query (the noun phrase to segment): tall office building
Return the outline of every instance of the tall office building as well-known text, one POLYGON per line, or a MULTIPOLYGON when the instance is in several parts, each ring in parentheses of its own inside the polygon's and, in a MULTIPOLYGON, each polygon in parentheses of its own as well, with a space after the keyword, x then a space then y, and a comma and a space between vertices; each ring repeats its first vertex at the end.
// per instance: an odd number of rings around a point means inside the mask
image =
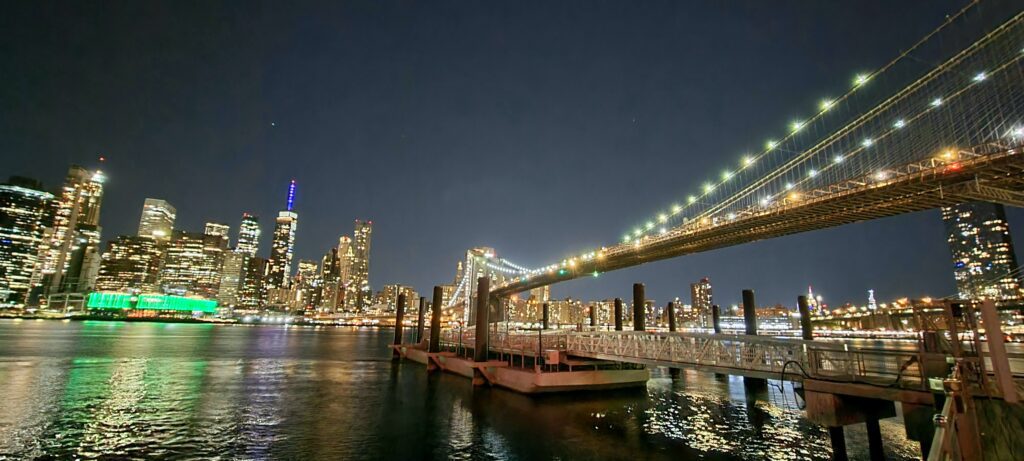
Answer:
POLYGON ((225 251, 223 260, 220 283, 218 291, 218 303, 223 306, 234 306, 239 304, 240 291, 242 290, 244 281, 245 269, 249 256, 237 251, 225 251))
POLYGON ((6 184, 0 185, 0 307, 22 307, 27 300, 31 285, 32 274, 39 261, 39 253, 45 229, 49 222, 54 196, 44 191, 39 181, 13 176, 6 184))
POLYGON ((971 202, 941 209, 952 257, 954 276, 959 297, 966 299, 992 299, 996 300, 1019 299, 1021 295, 1021 281, 1015 271, 1018 267, 1003 205, 984 202, 971 202))
POLYGON ((221 281, 221 273, 224 255, 227 250, 223 236, 197 233, 177 230, 172 233, 172 238, 166 249, 161 274, 161 284, 165 293, 189 296, 198 296, 210 299, 217 299, 221 281))
POLYGON ((105 178, 101 170, 91 171, 76 165, 72 165, 61 190, 54 204, 52 225, 46 230, 40 247, 39 260, 31 280, 32 286, 42 286, 45 292, 55 293, 66 290, 75 290, 82 286, 87 286, 94 282, 95 273, 90 271, 98 266, 100 237, 99 219, 105 178), (74 252, 81 256, 76 267, 71 267, 74 252))
POLYGON ((176 210, 174 206, 164 200, 152 198, 146 198, 144 202, 137 234, 139 236, 152 238, 160 242, 167 242, 171 237, 176 217, 176 210))
POLYGON ((267 289, 271 290, 287 288, 291 274, 291 265, 294 253, 295 235, 297 228, 298 216, 294 209, 294 201, 296 184, 293 179, 289 186, 287 205, 286 210, 280 211, 276 220, 270 257, 268 261, 267 289))
POLYGON ((319 307, 324 311, 329 312, 336 312, 339 306, 339 302, 342 298, 340 289, 341 285, 340 268, 341 264, 338 255, 338 248, 334 247, 329 249, 321 260, 319 276, 321 281, 321 290, 319 307))
POLYGON ((707 276, 697 282, 690 285, 691 297, 691 307, 697 317, 702 319, 703 326, 711 325, 712 321, 711 316, 713 301, 711 282, 707 276))
MULTIPOLYGON (((368 278, 372 230, 372 221, 366 221, 356 220, 353 236, 350 244, 351 256, 348 260, 348 272, 345 284, 345 306, 347 311, 359 311, 367 309, 372 301, 372 293, 368 278)), ((346 252, 346 258, 348 258, 348 252, 346 252)), ((343 265, 347 263, 343 259, 343 265)))
POLYGON ((247 213, 243 213, 236 244, 236 251, 245 254, 250 257, 255 257, 257 253, 259 245, 260 229, 258 217, 247 213))
POLYGON ((266 306, 268 295, 265 283, 267 272, 267 259, 259 257, 246 258, 239 290, 237 305, 249 309, 260 309, 266 306))
POLYGON ((211 222, 206 222, 204 229, 204 234, 213 236, 217 236, 222 238, 226 247, 230 247, 230 240, 229 235, 230 231, 230 227, 226 224, 211 222))
POLYGON ((96 284, 97 291, 111 291, 124 292, 135 291, 145 293, 158 293, 160 268, 163 251, 162 244, 154 238, 145 236, 121 236, 107 243, 106 251, 103 253, 96 284))
MULTIPOLYGON (((406 308, 409 309, 413 306, 418 307, 418 294, 412 287, 396 284, 384 285, 380 291, 376 293, 374 303, 375 308, 385 312, 393 312, 397 310, 397 299, 399 294, 404 294, 406 297, 406 308)), ((415 312, 417 309, 412 309, 407 312, 415 312)))

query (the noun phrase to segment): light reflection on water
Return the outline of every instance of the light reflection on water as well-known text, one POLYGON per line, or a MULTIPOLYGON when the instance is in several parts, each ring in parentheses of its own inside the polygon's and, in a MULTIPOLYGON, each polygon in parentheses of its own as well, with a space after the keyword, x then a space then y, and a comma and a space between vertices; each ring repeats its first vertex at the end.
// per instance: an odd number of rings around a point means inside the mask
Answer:
MULTIPOLYGON (((804 419, 790 384, 749 392, 742 379, 686 370, 676 379, 658 369, 645 390, 528 397, 496 389, 473 389, 467 380, 449 375, 429 375, 417 364, 392 365, 385 347, 393 332, 357 329, 268 326, 261 327, 102 322, 0 322, 0 394, 5 397, 0 414, 0 458, 77 458, 366 459, 770 459, 774 460, 829 459, 828 432, 804 419)), ((918 445, 905 439, 899 419, 882 420, 887 453, 894 459, 915 459, 918 445)), ((847 439, 853 459, 866 456, 864 427, 847 428, 847 439)))

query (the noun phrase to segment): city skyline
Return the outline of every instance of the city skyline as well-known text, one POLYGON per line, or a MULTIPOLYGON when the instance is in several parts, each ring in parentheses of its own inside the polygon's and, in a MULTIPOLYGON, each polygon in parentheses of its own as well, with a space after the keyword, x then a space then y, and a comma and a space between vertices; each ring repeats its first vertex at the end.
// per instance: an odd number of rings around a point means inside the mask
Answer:
MULTIPOLYGON (((296 238, 295 259, 317 260, 355 216, 374 219, 376 255, 369 278, 377 283, 403 283, 420 289, 445 282, 467 248, 489 246, 524 266, 544 265, 577 249, 618 241, 622 227, 645 219, 656 207, 678 197, 789 120, 791 112, 816 94, 828 94, 858 71, 876 67, 939 22, 947 9, 909 7, 875 25, 871 5, 827 15, 808 7, 797 8, 770 27, 757 24, 761 7, 754 5, 738 17, 737 37, 693 24, 695 31, 669 29, 669 19, 691 24, 684 15, 662 4, 623 13, 611 5, 585 13, 595 28, 615 27, 613 18, 627 25, 646 21, 672 39, 662 46, 636 37, 624 45, 583 40, 589 30, 566 36, 557 34, 559 23, 576 14, 572 8, 551 6, 551 19, 517 18, 500 30, 510 37, 509 56, 535 45, 526 33, 534 25, 553 51, 538 58, 553 70, 539 75, 521 72, 530 64, 511 57, 489 57, 472 48, 463 52, 493 74, 512 69, 538 92, 526 99, 551 101, 550 110, 503 95, 462 104, 481 121, 480 133, 448 131, 462 112, 429 96, 433 84, 458 75, 430 75, 404 96, 425 101, 412 105, 387 94, 399 83, 391 79, 375 84, 357 70, 350 83, 380 99, 381 104, 353 95, 349 90, 315 78, 308 91, 293 85, 306 80, 318 55, 303 55, 294 62, 276 54, 260 71, 277 77, 260 88, 244 87, 230 94, 244 96, 264 90, 269 94, 250 115, 190 119, 191 107, 173 103, 147 79, 128 89, 170 112, 158 115, 132 107, 95 105, 109 120, 172 120, 186 141, 149 128, 120 133, 63 118, 75 147, 22 135, 36 130, 34 110, 15 106, 27 116, 0 123, 0 136, 20 155, 11 162, 11 173, 42 179, 51 190, 63 172, 43 164, 89 163, 98 153, 108 157, 102 238, 134 234, 139 204, 147 197, 159 197, 179 206, 180 228, 197 229, 208 220, 236 225, 239 212, 253 212, 268 227, 279 209, 280 184, 293 176, 305 186, 298 199, 304 222, 296 238), (680 64, 701 57, 701 51, 684 46, 691 34, 723 41, 721 46, 746 58, 743 64, 715 61, 708 73, 730 76, 712 85, 702 73, 690 72, 680 64), (642 69, 630 56, 637 47, 647 50, 642 60, 650 70, 635 74, 646 86, 691 109, 683 110, 629 93, 630 78, 584 79, 607 58, 614 69, 642 69), (312 102, 314 118, 287 101, 286 91, 295 91, 302 102, 310 102, 313 87, 334 98, 355 98, 355 109, 380 108, 369 124, 348 112, 312 102), (589 178, 615 174, 622 165, 630 163, 650 174, 648 180, 627 188, 601 187, 589 178), (480 152, 495 158, 524 158, 519 166, 476 171, 469 167, 480 152), (724 133, 751 132, 721 147, 699 133, 713 130, 724 133), (813 29, 820 44, 793 43, 789 30, 813 29), (571 122, 585 110, 601 116, 597 130, 571 122), (612 108, 587 103, 590 93, 609 91, 612 108), (438 167, 425 169, 429 161, 453 145, 459 148, 438 167), (717 153, 709 156, 688 155, 669 161, 682 149, 717 153), (576 65, 563 65, 558 53, 582 56, 576 65), (741 27, 755 27, 759 42, 747 41, 741 27), (439 111, 438 124, 425 122, 429 106, 439 111), (429 173, 403 176, 394 164, 429 173), (175 159, 172 169, 155 164, 149 158, 175 159), (792 47, 806 49, 808 56, 787 58, 792 47), (508 113, 486 110, 488 104, 509 105, 508 113), (736 97, 722 96, 752 84, 754 88, 736 97), (337 128, 355 142, 325 134, 337 128), (732 104, 728 113, 717 112, 723 98, 732 104), (706 99, 694 94, 694 87, 718 96, 706 99), (558 151, 567 157, 552 163, 545 160, 558 151), (332 169, 338 155, 351 165, 332 169), (794 59, 782 65, 767 65, 769 59, 794 59), (886 30, 893 34, 859 34, 864 30, 886 30), (795 76, 787 67, 809 69, 795 76), (334 115, 344 123, 324 125, 334 115), (655 77, 658 73, 671 76, 672 83, 655 77), (866 41, 852 50, 848 42, 866 41)), ((716 282, 716 297, 726 304, 738 301, 740 288, 754 288, 765 302, 789 303, 811 283, 831 302, 862 299, 871 287, 882 300, 899 295, 948 295, 955 291, 939 212, 927 212, 749 244, 607 274, 594 281, 571 282, 554 287, 555 295, 599 299, 627 295, 631 282, 644 281, 654 299, 685 295, 688 284, 706 275, 716 282)), ((433 60, 450 63, 452 44, 477 29, 467 25, 442 34, 422 50, 433 60)), ((390 64, 357 55, 318 23, 310 25, 348 56, 376 70, 390 64)), ((393 51, 406 58, 393 66, 420 69, 407 42, 381 42, 378 55, 393 51)), ((99 42, 134 37, 140 26, 109 28, 99 42)), ((76 101, 88 101, 92 91, 111 91, 105 86, 86 87, 73 83, 71 92, 76 101)), ((428 13, 400 37, 414 38, 438 18, 428 13)), ((46 102, 45 89, 60 82, 48 75, 26 98, 46 102)), ((298 49, 306 39, 290 29, 273 36, 298 49)), ((83 32, 72 25, 60 38, 37 39, 39 50, 83 32)), ((19 52, 11 62, 44 66, 47 59, 19 52)), ((233 100, 213 96, 217 108, 252 109, 233 100)), ((183 43, 174 51, 195 60, 196 44, 183 43)), ((243 28, 218 39, 229 51, 243 28)), ((150 18, 159 33, 174 33, 174 25, 150 18)), ((492 88, 495 83, 464 81, 472 92, 492 88)), ((234 69, 255 62, 248 54, 228 63, 234 69)), ((350 32, 368 40, 394 30, 350 32)), ((1019 210, 1010 210, 1010 232, 1018 233, 1019 210)), ((271 228, 262 229, 261 254, 266 254, 271 228)), ((704 5, 701 14, 723 14, 717 7, 704 5)), ((25 20, 26 25, 67 19, 59 18, 25 20)), ((227 81, 213 77, 211 88, 221 88, 227 81)), ((383 6, 373 14, 396 15, 383 6)), ((88 48, 88 58, 104 51, 88 48)), ((341 71, 331 64, 327 74, 341 71)), ((31 30, 17 30, 31 39, 31 30)))

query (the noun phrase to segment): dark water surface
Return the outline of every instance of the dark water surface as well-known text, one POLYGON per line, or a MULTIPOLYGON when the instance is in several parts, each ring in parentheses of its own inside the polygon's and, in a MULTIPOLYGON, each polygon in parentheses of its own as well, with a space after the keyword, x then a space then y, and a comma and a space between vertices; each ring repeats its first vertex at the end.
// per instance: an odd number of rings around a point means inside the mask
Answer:
MULTIPOLYGON (((0 459, 151 458, 202 459, 494 459, 502 460, 683 459, 829 459, 828 432, 804 420, 790 386, 748 396, 740 378, 719 378, 709 373, 685 372, 674 382, 664 370, 656 370, 646 389, 624 392, 528 397, 497 389, 474 389, 466 379, 441 373, 430 376, 416 363, 392 364, 386 348, 393 331, 357 328, 0 320, 0 459)), ((893 459, 915 459, 918 444, 906 440, 900 419, 882 420, 887 453, 893 459)), ((867 458, 863 425, 846 429, 852 459, 867 458)))

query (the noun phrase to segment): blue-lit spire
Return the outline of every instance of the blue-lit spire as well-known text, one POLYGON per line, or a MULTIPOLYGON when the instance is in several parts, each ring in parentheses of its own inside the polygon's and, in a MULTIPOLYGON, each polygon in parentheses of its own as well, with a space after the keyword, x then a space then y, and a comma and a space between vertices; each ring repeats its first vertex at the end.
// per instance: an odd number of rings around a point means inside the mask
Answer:
POLYGON ((294 205, 295 196, 296 188, 296 182, 293 178, 290 183, 288 191, 287 204, 287 211, 293 211, 294 205))

